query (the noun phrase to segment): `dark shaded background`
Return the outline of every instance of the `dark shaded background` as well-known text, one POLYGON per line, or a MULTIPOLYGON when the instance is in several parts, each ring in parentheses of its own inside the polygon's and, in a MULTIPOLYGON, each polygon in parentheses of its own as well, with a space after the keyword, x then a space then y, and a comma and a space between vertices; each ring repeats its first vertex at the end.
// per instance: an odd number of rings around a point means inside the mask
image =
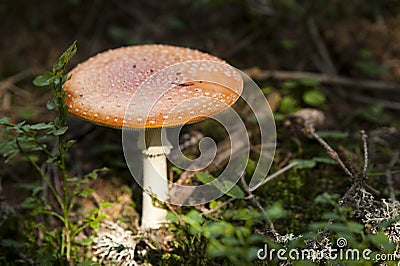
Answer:
POLYGON ((193 1, 185 0, 143 1, 105 0, 85 1, 77 0, 55 1, 4 1, 0 3, 1 27, 0 75, 4 77, 30 67, 48 68, 59 54, 74 40, 78 41, 79 52, 74 61, 80 61, 103 50, 128 45, 151 43, 160 43, 185 46, 202 50, 223 58, 240 68, 254 66, 265 67, 271 69, 309 70, 322 72, 324 66, 316 50, 316 43, 310 33, 309 21, 314 20, 338 73, 348 75, 362 75, 354 66, 354 61, 361 58, 360 49, 372 50, 374 62, 384 63, 391 68, 387 75, 391 77, 398 71, 398 66, 393 61, 399 54, 398 42, 399 36, 397 26, 399 4, 395 1, 362 1, 358 0, 344 1, 298 1, 290 0, 274 1, 252 0, 205 0, 193 1))
MULTIPOLYGON (((51 68, 54 61, 73 41, 77 40, 78 52, 70 64, 70 68, 101 51, 128 45, 158 43, 183 46, 201 50, 222 58, 240 69, 255 67, 272 70, 304 71, 343 76, 355 79, 372 79, 387 82, 398 82, 400 78, 400 2, 393 0, 333 0, 329 1, 313 0, 196 0, 142 0, 138 1, 122 0, 67 0, 61 1, 47 0, 35 1, 11 0, 0 0, 0 80, 9 81, 0 84, 0 117, 7 116, 14 121, 26 120, 30 122, 50 121, 54 115, 44 107, 51 96, 51 91, 34 88, 31 82, 34 76, 51 68)), ((328 118, 330 129, 357 132, 364 127, 367 131, 392 126, 398 127, 399 91, 382 92, 378 90, 355 90, 351 87, 328 85, 321 89, 328 98, 323 109, 328 118), (381 100, 392 101, 393 107, 384 107, 384 112, 368 119, 360 114, 381 100), (360 95, 367 97, 369 102, 361 101, 360 95)), ((80 176, 97 167, 107 166, 113 169, 111 176, 125 179, 134 192, 124 200, 128 203, 131 195, 135 202, 140 202, 141 192, 135 185, 126 168, 122 152, 120 131, 96 126, 70 117, 70 137, 79 140, 79 145, 73 147, 69 159, 71 174, 80 176)), ((3 196, 10 205, 17 207, 25 195, 18 187, 19 183, 37 180, 30 171, 27 165, 17 161, 8 165, 1 165, 3 196)), ((113 194, 120 181, 111 178, 106 181, 100 180, 94 185, 98 194, 106 200, 115 202, 118 197, 113 194)), ((280 81, 259 81, 260 86, 270 86, 283 97, 288 94, 298 98, 298 92, 282 87, 280 81)), ((326 188, 337 191, 345 188, 347 184, 328 182, 326 188)), ((279 134, 279 146, 292 140, 292 136, 279 134)), ((287 152, 278 146, 277 159, 283 158, 287 152)), ((305 195, 306 200, 313 200, 313 195, 305 195)), ((282 130, 282 125, 278 123, 278 130, 282 130)), ((386 157, 381 161, 388 163, 386 157)))

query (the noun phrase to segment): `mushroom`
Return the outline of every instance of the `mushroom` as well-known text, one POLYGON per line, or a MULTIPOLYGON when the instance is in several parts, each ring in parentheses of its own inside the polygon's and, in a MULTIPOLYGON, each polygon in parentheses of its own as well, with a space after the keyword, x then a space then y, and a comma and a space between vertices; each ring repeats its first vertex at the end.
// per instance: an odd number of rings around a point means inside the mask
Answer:
POLYGON ((139 145, 143 153, 143 180, 142 185, 144 189, 141 222, 142 228, 156 228, 166 221, 166 210, 155 205, 152 201, 151 194, 161 201, 166 201, 168 197, 168 188, 166 156, 172 148, 167 139, 164 128, 181 125, 190 122, 195 122, 220 112, 234 103, 240 96, 243 86, 243 82, 239 73, 222 60, 208 54, 187 48, 163 45, 141 45, 120 48, 100 53, 75 67, 70 73, 70 79, 62 86, 66 93, 66 104, 70 113, 84 119, 100 125, 116 128, 126 128, 140 130, 139 145))

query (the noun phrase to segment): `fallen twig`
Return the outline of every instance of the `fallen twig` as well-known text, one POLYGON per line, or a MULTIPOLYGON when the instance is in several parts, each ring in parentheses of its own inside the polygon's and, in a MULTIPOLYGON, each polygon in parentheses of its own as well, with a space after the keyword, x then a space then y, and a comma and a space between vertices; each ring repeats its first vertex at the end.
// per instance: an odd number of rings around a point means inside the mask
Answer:
POLYGON ((368 166, 368 149, 367 140, 367 136, 365 132, 365 130, 361 130, 360 132, 363 145, 364 161, 364 163, 362 171, 362 175, 366 177, 366 174, 368 166))
POLYGON ((291 71, 267 70, 262 70, 256 67, 254 68, 244 69, 243 71, 251 78, 259 80, 272 79, 284 80, 297 79, 313 79, 326 84, 331 84, 354 87, 355 88, 362 89, 387 91, 400 90, 400 86, 398 83, 392 82, 373 80, 360 79, 356 79, 335 75, 323 74, 311 72, 291 71))
POLYGON ((267 177, 260 183, 252 188, 248 190, 251 191, 251 192, 262 186, 267 183, 274 179, 283 173, 294 167, 299 164, 296 162, 292 163, 291 163, 283 168, 279 170, 273 174, 267 177))
POLYGON ((317 26, 313 18, 309 18, 307 21, 307 27, 313 41, 324 63, 325 67, 324 67, 326 71, 323 71, 331 75, 336 75, 337 73, 335 66, 332 60, 328 50, 324 42, 323 41, 317 26))
POLYGON ((378 103, 383 105, 386 108, 396 110, 400 110, 400 103, 398 102, 391 101, 382 99, 378 99, 375 97, 370 97, 357 93, 355 94, 349 94, 349 97, 354 101, 355 101, 368 104, 374 104, 378 103))
POLYGON ((35 74, 38 71, 34 71, 34 70, 30 68, 28 69, 27 69, 5 79, 1 81, 0 82, 0 92, 8 88, 14 84, 18 82, 35 74))
POLYGON ((244 175, 242 175, 240 179, 242 184, 242 186, 245 191, 246 192, 253 203, 264 215, 269 231, 272 233, 275 239, 279 236, 278 232, 275 230, 274 225, 270 219, 266 214, 265 210, 264 209, 259 202, 250 189, 244 177, 244 175))
POLYGON ((351 177, 351 179, 354 179, 354 174, 348 169, 340 158, 337 152, 327 143, 316 133, 313 125, 312 124, 308 124, 307 127, 308 132, 322 145, 327 152, 328 155, 339 164, 339 165, 344 171, 347 175, 351 177))

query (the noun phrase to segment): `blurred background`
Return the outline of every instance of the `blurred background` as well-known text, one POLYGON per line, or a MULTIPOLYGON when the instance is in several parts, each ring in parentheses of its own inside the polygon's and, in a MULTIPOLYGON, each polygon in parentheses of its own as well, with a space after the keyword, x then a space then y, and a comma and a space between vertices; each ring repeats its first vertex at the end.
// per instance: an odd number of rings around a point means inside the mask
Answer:
MULTIPOLYGON (((51 96, 51 89, 36 89, 32 84, 33 77, 51 68, 55 60, 73 41, 77 41, 78 51, 69 64, 69 68, 100 52, 122 46, 158 43, 188 47, 209 53, 225 60, 241 70, 246 70, 257 82, 269 99, 276 118, 278 129, 278 148, 275 160, 275 170, 287 163, 289 152, 294 158, 308 154, 302 150, 301 140, 291 132, 285 129, 282 122, 288 114, 310 107, 322 110, 325 114, 325 128, 348 133, 359 142, 358 131, 364 129, 384 138, 390 149, 380 154, 372 154, 375 166, 382 171, 398 149, 400 96, 397 84, 400 78, 400 2, 395 0, 332 0, 328 1, 312 0, 146 0, 66 0, 62 1, 46 0, 0 0, 0 117, 7 116, 14 122, 25 120, 30 122, 49 121, 55 116, 44 107, 51 96), (323 74, 333 78, 325 82, 319 81, 323 74), (273 76, 273 70, 286 71, 281 75, 273 76), (340 77, 346 79, 345 85, 340 82, 340 77)), ((107 178, 97 180, 93 186, 100 198, 118 203, 110 213, 116 216, 123 213, 131 223, 137 220, 137 206, 141 199, 141 192, 127 171, 122 152, 120 131, 101 127, 70 117, 69 138, 77 139, 79 144, 74 146, 68 159, 71 165, 71 173, 79 176, 97 167, 107 166, 113 169, 107 178), (129 205, 132 209, 123 209, 129 205)), ((27 193, 18 184, 37 180, 28 169, 27 163, 17 160, 6 165, 1 163, 2 188, 1 195, 11 207, 17 208, 27 193)), ((295 204, 305 203, 324 190, 344 191, 349 183, 335 182, 327 178, 322 185, 314 180, 304 181, 313 192, 289 198, 286 203, 290 209, 295 204)), ((206 135, 213 134, 213 127, 204 125, 193 128, 206 135)), ((293 210, 292 218, 303 211, 301 206, 293 210)), ((300 187, 295 187, 290 193, 300 193, 300 187)), ((93 208, 93 202, 87 201, 87 209, 93 208)), ((398 175, 393 182, 399 184, 398 175)), ((275 198, 286 197, 278 193, 275 198)))
POLYGON ((96 0, 92 1, 68 0, 60 2, 48 1, 1 0, 0 4, 1 26, 0 76, 6 77, 30 67, 47 69, 62 50, 76 39, 80 50, 74 62, 81 61, 101 51, 126 45, 157 43, 185 46, 205 51, 225 59, 240 68, 255 66, 272 69, 304 70, 321 72, 332 71, 349 76, 360 77, 371 76, 395 79, 399 71, 397 58, 399 54, 398 1, 390 0, 375 1, 367 0, 335 1, 257 0, 174 0, 156 1, 96 0), (320 45, 324 45, 333 65, 328 66, 317 50, 320 45))
MULTIPOLYGON (((17 87, 24 87, 26 80, 50 67, 59 54, 67 48, 73 41, 77 40, 78 53, 70 64, 71 68, 78 63, 104 50, 130 45, 157 43, 184 46, 207 52, 224 59, 239 69, 245 69, 253 67, 272 70, 309 71, 318 73, 356 78, 381 79, 388 81, 397 81, 400 74, 399 55, 400 51, 399 2, 392 0, 375 1, 371 0, 332 1, 262 0, 170 0, 158 1, 96 0, 92 1, 68 0, 60 2, 50 1, 0 0, 1 25, 0 58, 0 78, 4 79, 19 73, 17 77, 12 79, 17 87)), ((0 102, 3 101, 0 115, 14 116, 18 113, 34 113, 39 111, 29 107, 37 101, 24 102, 24 93, 15 88, 2 91, 0 102), (24 103, 21 111, 17 106, 20 101, 24 103)), ((354 95, 344 95, 341 89, 341 96, 349 96, 336 100, 341 101, 358 98, 354 95)))
MULTIPOLYGON (((283 70, 309 72, 354 78, 398 81, 400 73, 399 57, 400 53, 399 1, 390 0, 375 1, 371 0, 332 1, 262 0, 170 0, 158 1, 96 0, 92 1, 68 0, 60 2, 46 1, 0 0, 1 25, 0 58, 0 79, 17 75, 3 84, 0 96, 0 115, 34 118, 40 115, 46 95, 41 98, 32 90, 30 81, 34 75, 50 68, 55 60, 73 41, 77 40, 78 52, 69 65, 70 67, 104 50, 130 45, 157 43, 184 46, 210 53, 223 59, 240 69, 257 68, 271 70, 283 70)), ((333 90, 324 90, 331 101, 370 104, 374 97, 396 97, 392 91, 381 92, 380 83, 375 90, 353 92, 352 86, 333 90)), ((389 102, 383 105, 399 110, 399 104, 389 102)), ((340 110, 332 110, 346 113, 346 105, 340 105, 340 110)))

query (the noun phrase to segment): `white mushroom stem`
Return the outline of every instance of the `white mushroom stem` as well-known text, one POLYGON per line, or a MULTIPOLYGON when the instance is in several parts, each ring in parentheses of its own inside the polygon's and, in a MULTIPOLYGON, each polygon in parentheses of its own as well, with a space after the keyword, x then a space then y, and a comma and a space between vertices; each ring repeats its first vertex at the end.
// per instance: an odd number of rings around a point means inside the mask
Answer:
POLYGON ((153 228, 151 229, 159 228, 166 220, 167 210, 159 207, 153 199, 154 197, 159 200, 166 201, 168 197, 168 190, 167 167, 166 155, 168 155, 172 147, 168 140, 164 130, 159 128, 157 129, 152 129, 142 132, 142 137, 138 139, 140 142, 138 146, 142 148, 143 156, 143 195, 142 212, 141 225, 143 229, 153 228))

